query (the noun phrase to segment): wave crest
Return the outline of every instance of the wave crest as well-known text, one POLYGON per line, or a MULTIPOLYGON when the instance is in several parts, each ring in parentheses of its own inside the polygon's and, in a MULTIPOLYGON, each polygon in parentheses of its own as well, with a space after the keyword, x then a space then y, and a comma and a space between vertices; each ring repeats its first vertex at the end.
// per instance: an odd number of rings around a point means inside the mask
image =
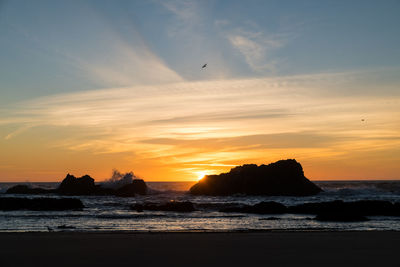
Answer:
POLYGON ((131 184, 134 179, 140 179, 132 172, 122 173, 115 169, 114 169, 112 173, 112 175, 110 179, 108 179, 101 183, 102 187, 114 189, 116 189, 120 188, 125 185, 130 184, 131 184))

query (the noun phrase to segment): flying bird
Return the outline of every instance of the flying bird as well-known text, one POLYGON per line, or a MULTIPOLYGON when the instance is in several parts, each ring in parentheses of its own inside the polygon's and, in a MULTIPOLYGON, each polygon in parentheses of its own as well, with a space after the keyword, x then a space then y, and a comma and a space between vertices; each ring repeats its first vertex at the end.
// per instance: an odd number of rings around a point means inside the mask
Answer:
POLYGON ((207 68, 207 63, 203 65, 202 68, 203 70, 206 66, 207 68))

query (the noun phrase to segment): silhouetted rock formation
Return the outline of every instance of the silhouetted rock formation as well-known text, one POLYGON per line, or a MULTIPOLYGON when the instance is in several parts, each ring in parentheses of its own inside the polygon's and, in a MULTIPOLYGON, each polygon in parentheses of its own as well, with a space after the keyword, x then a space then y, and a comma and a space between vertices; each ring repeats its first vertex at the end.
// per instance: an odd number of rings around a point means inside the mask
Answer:
POLYGON ((6 194, 44 194, 55 193, 55 190, 50 189, 36 188, 32 188, 26 185, 17 185, 10 188, 6 191, 6 194))
POLYGON ((15 210, 23 210, 46 211, 52 211, 73 210, 79 210, 85 207, 79 199, 71 198, 32 198, 34 199, 26 198, 12 198, 6 197, 8 198, 0 198, 0 210, 6 211, 15 210))
POLYGON ((350 202, 344 202, 340 200, 335 200, 337 201, 326 202, 306 203, 294 206, 287 207, 282 204, 273 201, 267 202, 261 202, 254 205, 248 205, 228 207, 218 210, 221 212, 237 212, 244 213, 267 214, 282 214, 286 213, 299 214, 312 214, 317 215, 314 219, 321 221, 336 221, 347 222, 364 221, 369 220, 364 216, 400 216, 400 203, 392 203, 388 201, 370 200, 366 200, 350 202))
POLYGON ((280 214, 287 213, 287 207, 282 204, 272 201, 268 202, 261 202, 251 206, 252 205, 247 205, 236 207, 232 207, 226 208, 219 210, 222 212, 239 212, 244 213, 265 214, 280 214))
POLYGON ((314 214, 356 214, 366 216, 400 216, 400 205, 392 203, 388 201, 372 200, 365 200, 350 202, 344 202, 340 200, 328 202, 310 203, 306 203, 294 206, 289 207, 288 210, 289 213, 314 214))
POLYGON ((89 176, 90 175, 85 175, 79 178, 77 178, 73 175, 67 174, 66 178, 62 181, 57 190, 58 193, 64 195, 91 195, 95 194, 96 190, 96 185, 95 187, 94 179, 89 176))
POLYGON ((99 196, 104 195, 112 195, 124 197, 132 197, 136 194, 144 195, 147 194, 148 189, 146 183, 141 179, 136 179, 132 180, 132 183, 123 186, 117 189, 110 188, 99 185, 95 185, 94 179, 87 175, 77 178, 73 175, 67 174, 57 189, 30 188, 26 185, 17 185, 10 188, 5 192, 8 194, 46 194, 53 193, 63 195, 77 196, 80 195, 95 195, 99 196))
POLYGON ((188 201, 182 202, 173 201, 162 204, 152 204, 154 203, 137 204, 132 206, 131 209, 135 210, 140 212, 144 210, 155 211, 164 211, 185 212, 190 212, 195 211, 195 209, 192 203, 188 201))
POLYGON ((362 215, 358 214, 351 213, 345 212, 336 212, 332 213, 325 213, 317 214, 316 218, 314 219, 318 221, 333 222, 357 222, 368 221, 369 219, 362 215))
POLYGON ((73 229, 77 228, 73 226, 69 226, 64 224, 65 225, 61 225, 57 226, 57 229, 64 229, 62 230, 69 229, 73 229))
POLYGON ((147 191, 147 186, 145 182, 141 179, 134 179, 131 184, 128 184, 123 186, 115 191, 115 195, 117 196, 124 197, 132 197, 136 195, 134 194, 146 195, 147 191))
POLYGON ((237 194, 260 195, 267 195, 276 196, 280 195, 291 196, 305 196, 314 195, 322 191, 319 187, 307 179, 304 175, 302 167, 296 160, 292 159, 282 160, 270 164, 258 166, 254 164, 249 164, 232 168, 229 173, 224 173, 217 175, 208 175, 190 188, 190 193, 196 195, 228 195, 237 194))
POLYGON ((400 216, 400 202, 397 202, 393 204, 393 208, 397 216, 400 216))

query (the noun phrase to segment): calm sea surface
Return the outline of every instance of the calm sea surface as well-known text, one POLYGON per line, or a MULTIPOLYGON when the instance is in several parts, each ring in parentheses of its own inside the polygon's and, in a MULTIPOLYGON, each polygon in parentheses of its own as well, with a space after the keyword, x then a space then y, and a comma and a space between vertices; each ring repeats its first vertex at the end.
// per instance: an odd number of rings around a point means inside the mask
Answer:
MULTIPOLYGON (((262 201, 276 201, 286 205, 293 205, 308 202, 317 202, 337 200, 351 201, 360 200, 387 200, 393 202, 400 202, 400 181, 325 181, 316 183, 325 191, 313 197, 281 197, 241 196, 220 197, 198 196, 191 196, 186 192, 194 182, 147 182, 150 189, 158 190, 148 195, 129 198, 123 198, 111 196, 79 196, 86 207, 81 211, 0 211, 0 232, 17 231, 68 231, 225 231, 258 230, 334 230, 338 231, 355 230, 400 230, 400 217, 391 217, 371 216, 369 221, 349 223, 325 222, 319 222, 313 219, 314 215, 295 215, 291 214, 279 215, 263 215, 236 213, 224 213, 217 210, 232 204, 255 204, 262 201), (188 213, 153 211, 136 212, 130 209, 130 205, 143 202, 162 203, 173 200, 178 201, 191 201, 199 211, 188 213)), ((9 195, 1 194, 15 183, 0 183, 0 197, 39 197, 41 196, 9 195)), ((30 183, 34 187, 53 188, 57 187, 59 183, 30 183)))

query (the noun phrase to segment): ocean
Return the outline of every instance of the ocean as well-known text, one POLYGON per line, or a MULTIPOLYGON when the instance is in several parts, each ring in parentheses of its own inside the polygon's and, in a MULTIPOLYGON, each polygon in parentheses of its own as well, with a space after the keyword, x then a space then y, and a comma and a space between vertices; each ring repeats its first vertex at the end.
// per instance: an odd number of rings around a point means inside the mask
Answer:
MULTIPOLYGON (((393 202, 400 202, 400 181, 313 181, 325 191, 310 197, 227 196, 223 197, 211 196, 191 196, 187 191, 194 182, 147 182, 148 187, 155 191, 145 196, 125 198, 110 196, 78 196, 86 207, 80 211, 0 211, 0 232, 20 232, 75 231, 133 231, 144 232, 155 231, 252 231, 283 230, 299 231, 310 230, 342 231, 357 230, 393 230, 400 231, 400 217, 382 216, 368 216, 369 221, 359 222, 322 222, 314 220, 314 215, 285 214, 281 215, 265 215, 238 213, 230 213, 218 212, 221 208, 236 204, 254 204, 264 201, 275 201, 288 206, 304 203, 338 200, 348 201, 365 200, 387 200, 393 202), (187 213, 156 211, 149 211, 139 212, 130 209, 130 206, 139 203, 164 203, 170 201, 191 201, 198 211, 187 213)), ((0 197, 42 197, 35 195, 7 195, 3 193, 16 183, 0 183, 0 197)), ((56 188, 59 183, 30 183, 32 187, 56 188)))

